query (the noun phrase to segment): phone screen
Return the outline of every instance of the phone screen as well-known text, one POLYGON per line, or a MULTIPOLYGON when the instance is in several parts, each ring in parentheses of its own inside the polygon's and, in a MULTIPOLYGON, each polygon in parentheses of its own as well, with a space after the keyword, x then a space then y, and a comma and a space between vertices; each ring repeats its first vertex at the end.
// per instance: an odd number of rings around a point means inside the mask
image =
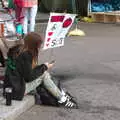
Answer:
POLYGON ((51 64, 55 63, 55 60, 53 60, 49 63, 51 64))

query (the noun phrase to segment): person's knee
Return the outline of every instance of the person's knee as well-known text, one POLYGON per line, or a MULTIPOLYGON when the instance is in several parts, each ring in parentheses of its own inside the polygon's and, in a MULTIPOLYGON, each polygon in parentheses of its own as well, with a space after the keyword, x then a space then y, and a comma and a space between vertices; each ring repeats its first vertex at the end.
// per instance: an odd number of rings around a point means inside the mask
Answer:
POLYGON ((49 72, 47 71, 45 71, 43 75, 44 80, 46 80, 51 79, 51 76, 49 72))
POLYGON ((48 76, 50 76, 50 73, 47 71, 45 71, 43 75, 48 76))

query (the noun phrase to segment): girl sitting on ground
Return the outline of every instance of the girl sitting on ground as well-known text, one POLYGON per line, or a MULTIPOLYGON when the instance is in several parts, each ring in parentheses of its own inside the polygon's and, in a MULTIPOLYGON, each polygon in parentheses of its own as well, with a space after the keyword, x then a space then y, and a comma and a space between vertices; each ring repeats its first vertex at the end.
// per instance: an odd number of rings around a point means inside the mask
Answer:
POLYGON ((7 66, 6 71, 4 85, 4 90, 5 92, 5 88, 10 87, 12 88, 12 98, 15 100, 22 100, 24 96, 25 95, 36 89, 40 84, 43 84, 46 89, 56 98, 57 98, 59 104, 68 107, 75 107, 75 103, 66 96, 65 93, 61 92, 59 88, 54 84, 48 71, 53 65, 54 64, 47 63, 43 63, 45 64, 38 65, 38 57, 39 51, 41 47, 42 41, 43 41, 40 35, 36 34, 38 33, 30 32, 32 33, 27 34, 24 39, 24 45, 18 45, 10 49, 9 48, 7 66))

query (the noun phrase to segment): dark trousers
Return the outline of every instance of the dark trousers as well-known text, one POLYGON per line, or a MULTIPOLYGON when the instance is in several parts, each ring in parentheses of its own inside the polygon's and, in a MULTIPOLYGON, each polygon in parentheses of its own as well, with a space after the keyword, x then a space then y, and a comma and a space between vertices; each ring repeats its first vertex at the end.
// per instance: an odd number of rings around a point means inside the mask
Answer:
POLYGON ((0 62, 2 65, 3 68, 5 65, 5 60, 1 51, 0 49, 0 62))

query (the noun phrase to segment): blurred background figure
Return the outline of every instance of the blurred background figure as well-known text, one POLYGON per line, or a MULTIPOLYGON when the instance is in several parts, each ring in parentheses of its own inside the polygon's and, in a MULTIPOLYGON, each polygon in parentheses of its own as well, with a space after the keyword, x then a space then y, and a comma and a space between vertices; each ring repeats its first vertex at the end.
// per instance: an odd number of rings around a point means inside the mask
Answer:
POLYGON ((23 22, 23 34, 27 34, 29 32, 33 32, 35 27, 35 20, 37 12, 38 6, 38 1, 36 0, 14 0, 15 5, 18 6, 17 9, 19 6, 19 14, 18 12, 17 16, 21 16, 21 13, 24 17, 23 22), (30 23, 30 25, 27 24, 30 23))

